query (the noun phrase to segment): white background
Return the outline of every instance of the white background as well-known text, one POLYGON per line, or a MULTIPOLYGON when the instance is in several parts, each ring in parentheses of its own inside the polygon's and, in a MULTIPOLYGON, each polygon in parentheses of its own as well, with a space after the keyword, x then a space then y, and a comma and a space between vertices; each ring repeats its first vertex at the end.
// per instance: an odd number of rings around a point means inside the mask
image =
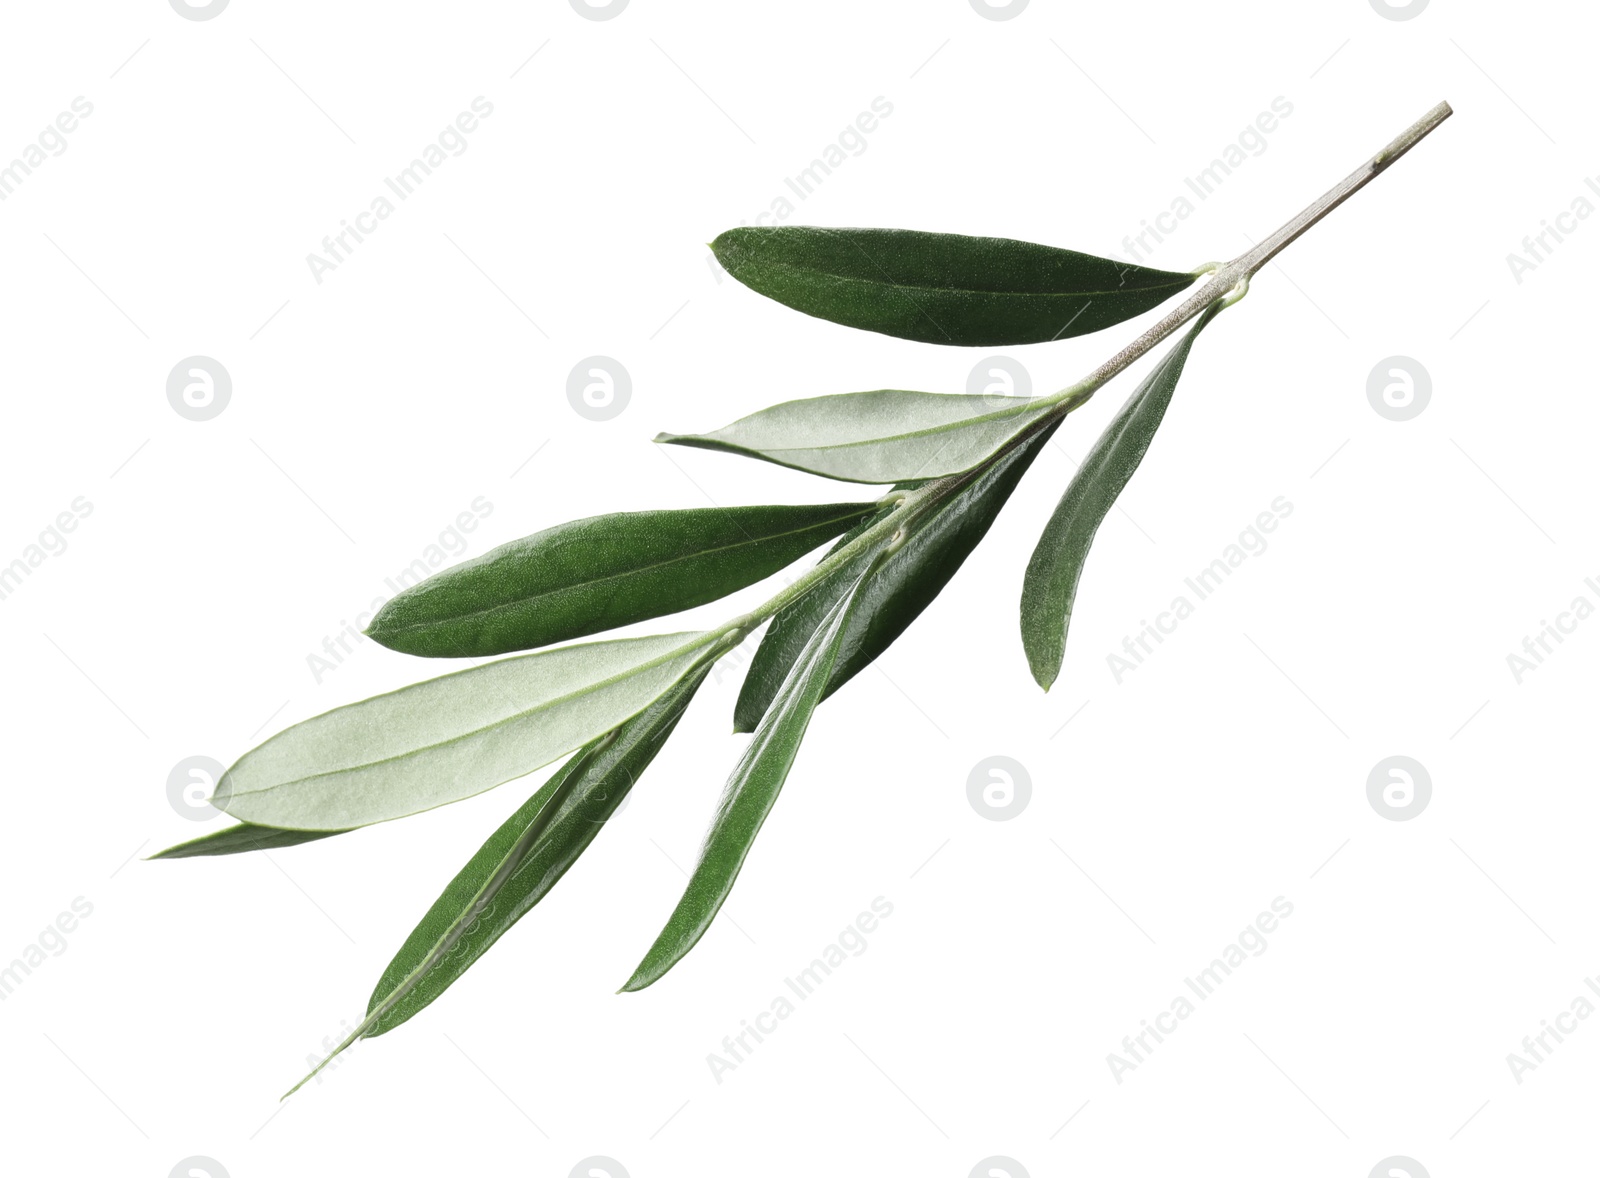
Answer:
MULTIPOLYGON (((0 481, 0 563, 9 563, 80 496, 93 511, 0 607, 9 778, 0 843, 0 961, 21 955, 78 896, 94 910, 0 1005, 4 1172, 167 1176, 184 1157, 209 1175, 557 1174, 600 1154, 634 1175, 966 1174, 994 1154, 1030 1173, 1364 1175, 1394 1154, 1444 1176, 1577 1171, 1591 1148, 1600 1020, 1590 1020, 1518 1084, 1505 1059, 1600 973, 1594 918, 1592 707, 1600 622, 1588 621, 1519 685, 1506 658, 1600 575, 1593 525, 1591 282, 1600 221, 1585 222, 1519 283, 1506 262, 1595 175, 1591 13, 1437 1, 1413 20, 1385 20, 1366 3, 1032 4, 1012 20, 983 20, 966 1, 771 6, 636 1, 613 21, 583 20, 564 0, 448 6, 234 2, 213 21, 143 2, 9 5, 0 51, 0 160, 11 158, 82 95, 94 111, 0 206, 6 397, 0 481), (1091 556, 1060 681, 1046 697, 1027 676, 1015 620, 1023 563, 1079 456, 1138 376, 1130 374, 1069 420, 949 590, 880 662, 825 707, 720 921, 676 971, 644 994, 614 995, 669 912, 740 739, 727 735, 738 675, 712 680, 629 804, 557 890, 442 1000, 279 1107, 275 1099, 344 1025, 436 891, 535 782, 336 840, 264 855, 146 864, 141 856, 210 829, 168 803, 167 773, 188 756, 231 760, 278 727, 440 670, 365 643, 318 683, 307 660, 479 495, 493 505, 468 554, 575 516, 649 507, 851 498, 851 489, 729 456, 651 446, 657 430, 702 431, 786 398, 885 386, 961 392, 979 353, 896 341, 797 316, 714 273, 703 242, 757 215, 879 95, 894 111, 788 221, 987 233, 1113 253, 1281 95, 1294 112, 1158 249, 1153 264, 1183 270, 1245 250, 1444 97, 1456 117, 1287 252, 1198 344, 1163 431, 1091 556), (1120 685, 1106 659, 1280 495, 1294 510, 1257 554, 1120 685), (1106 1060, 1279 895, 1295 912, 1223 987, 1119 1085, 1106 1060), (305 261, 479 95, 494 111, 422 188, 319 285, 305 261), (895 909, 844 967, 719 1085, 705 1062, 879 895, 895 909), (1413 356, 1432 375, 1432 402, 1413 421, 1388 421, 1367 402, 1368 372, 1389 355, 1413 356), (594 353, 627 366, 633 399, 612 421, 586 421, 566 401, 567 372, 594 353), (186 421, 166 401, 168 371, 198 353, 227 367, 233 398, 213 421, 186 421), (1386 821, 1366 798, 1372 766, 1397 753, 1427 766, 1434 795, 1415 820, 1386 821), (967 802, 968 772, 993 754, 1025 765, 1033 797, 1017 819, 989 822, 967 802)), ((1138 322, 1092 337, 1014 350, 1041 393, 1069 384, 1137 332, 1138 322)), ((682 620, 710 625, 765 598, 764 585, 682 620)))

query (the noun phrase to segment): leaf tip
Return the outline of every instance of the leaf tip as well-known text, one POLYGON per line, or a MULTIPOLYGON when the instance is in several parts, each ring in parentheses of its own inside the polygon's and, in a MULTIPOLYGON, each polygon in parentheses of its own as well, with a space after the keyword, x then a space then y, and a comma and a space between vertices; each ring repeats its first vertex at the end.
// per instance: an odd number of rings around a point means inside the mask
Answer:
POLYGON ((652 964, 648 956, 645 961, 640 962, 630 977, 616 992, 617 994, 637 992, 650 986, 662 976, 661 971, 653 971, 648 967, 652 964))
POLYGON ((377 610, 362 631, 363 635, 385 646, 389 646, 388 636, 389 624, 393 616, 390 607, 393 602, 393 598, 377 610))
MULTIPOLYGON (((364 636, 387 649, 400 653, 422 657, 437 657, 442 653, 430 640, 430 627, 407 620, 405 614, 409 601, 408 594, 414 585, 404 589, 377 611, 362 632, 364 636), (394 608, 397 602, 402 602, 398 609, 394 608)), ((446 651, 451 655, 458 652, 446 651)))

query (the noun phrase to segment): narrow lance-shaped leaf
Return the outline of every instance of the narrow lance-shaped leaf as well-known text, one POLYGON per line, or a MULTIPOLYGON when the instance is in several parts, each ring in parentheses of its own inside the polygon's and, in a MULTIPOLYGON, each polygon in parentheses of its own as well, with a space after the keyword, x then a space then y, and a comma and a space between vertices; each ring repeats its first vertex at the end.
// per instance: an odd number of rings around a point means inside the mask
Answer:
POLYGON ((922 342, 967 346, 1004 346, 1045 342, 1101 330, 1149 310, 1190 285, 1196 275, 1161 271, 1068 250, 1009 239, 905 230, 751 225, 726 231, 711 244, 718 261, 734 278, 754 290, 798 311, 840 324, 922 342))
MULTIPOLYGON (((733 731, 737 734, 753 732, 815 631, 876 555, 875 551, 864 553, 829 574, 802 597, 775 613, 746 671, 735 707, 733 731)), ((851 543, 858 536, 896 511, 893 505, 868 518, 841 537, 828 554, 828 558, 851 543)), ((837 660, 823 699, 840 685, 837 677, 843 666, 842 658, 837 660)))
POLYGON ((146 860, 178 859, 182 858, 225 855, 289 847, 349 832, 344 830, 290 830, 243 823, 180 843, 149 856, 146 860))
POLYGON ((1069 411, 1089 395, 1084 389, 1058 403, 1047 399, 879 390, 796 400, 769 407, 710 433, 697 435, 660 434, 655 441, 734 453, 845 481, 880 484, 925 480, 971 469, 1053 409, 1069 411))
POLYGON ((1027 565, 1021 602, 1021 627, 1024 649, 1034 678, 1047 691, 1059 673, 1078 583, 1096 531, 1143 459, 1162 420, 1196 337, 1221 308, 1220 302, 1205 310, 1184 337, 1167 353, 1134 392, 1088 453, 1046 526, 1027 565))
POLYGON ((657 939, 621 990, 636 991, 656 982, 694 947, 725 901, 756 836, 784 784, 835 661, 841 639, 862 585, 871 577, 871 565, 852 590, 837 601, 804 650, 726 784, 687 888, 657 939))
MULTIPOLYGON (((861 600, 845 630, 838 655, 823 698, 833 693, 886 650, 937 596, 987 532, 1021 478, 1058 427, 1053 422, 986 468, 916 525, 903 545, 888 557, 861 592, 861 600)), ((835 603, 852 586, 872 557, 864 554, 834 572, 804 597, 781 610, 773 619, 748 669, 735 710, 735 732, 749 732, 758 724, 812 634, 835 603)), ((854 538, 848 533, 839 544, 854 538)))
POLYGON ((365 632, 381 644, 404 653, 436 657, 482 656, 536 648, 700 606, 765 578, 843 532, 872 510, 870 502, 649 511, 613 514, 569 522, 504 545, 407 588, 384 605, 365 632))
POLYGON ((310 1075, 314 1075, 359 1038, 379 1036, 401 1025, 440 996, 547 894, 593 840, 668 739, 711 667, 708 659, 637 716, 581 750, 492 835, 453 878, 389 963, 371 996, 364 1020, 310 1075))
POLYGON ((401 817, 469 797, 550 763, 636 715, 675 684, 718 638, 714 633, 684 633, 590 643, 510 658, 430 680, 322 714, 281 732, 239 759, 221 778, 213 804, 245 822, 292 829, 340 830, 401 817))

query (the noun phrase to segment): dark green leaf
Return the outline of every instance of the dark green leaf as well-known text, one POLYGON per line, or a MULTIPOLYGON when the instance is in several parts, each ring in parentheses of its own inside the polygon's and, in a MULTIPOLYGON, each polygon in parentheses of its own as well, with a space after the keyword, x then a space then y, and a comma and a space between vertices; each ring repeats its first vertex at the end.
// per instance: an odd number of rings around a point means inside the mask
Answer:
POLYGON ((1008 239, 903 230, 788 226, 752 226, 728 230, 711 244, 718 261, 733 277, 757 292, 807 314, 849 326, 923 342, 968 346, 1002 346, 1036 343, 1085 334, 1120 323, 1154 307, 1191 284, 1196 275, 1156 270, 1068 250, 1008 239))
POLYGON ((921 480, 962 472, 975 466, 1052 409, 1073 408, 1076 402, 1069 397, 1065 406, 1046 398, 1017 398, 891 390, 879 390, 795 400, 769 407, 718 430, 700 435, 659 434, 655 441, 734 453, 845 481, 882 484, 921 480))
POLYGON ((657 981, 693 948, 722 906, 762 825, 786 779, 837 656, 840 639, 863 585, 869 581, 874 568, 870 564, 853 589, 836 602, 805 648, 727 782, 687 888, 659 936, 622 990, 637 991, 657 981))
POLYGON ((358 1038, 378 1036, 398 1027, 440 996, 552 888, 598 834, 670 736, 711 666, 709 661, 684 678, 656 702, 615 731, 583 748, 497 830, 448 884, 387 966, 370 999, 366 1016, 345 1041, 318 1066, 318 1071, 358 1038))
POLYGON ((1162 420, 1196 336, 1221 308, 1214 303, 1139 385, 1087 455, 1046 526, 1026 568, 1021 604, 1021 631, 1026 655, 1035 680, 1047 690, 1059 674, 1079 578, 1096 532, 1142 460, 1162 420))
MULTIPOLYGON (((504 933, 546 895, 599 832, 669 738, 710 668, 708 661, 644 711, 619 728, 614 737, 593 751, 580 754, 551 781, 558 799, 542 833, 515 865, 501 889, 488 901, 449 954, 406 996, 392 1005, 369 1033, 376 1036, 396 1027, 436 998, 504 933)), ((368 1006, 376 1010, 462 910, 461 901, 492 875, 495 866, 541 809, 532 801, 502 827, 455 878, 385 971, 368 1006)))
POLYGON ((148 860, 174 859, 193 857, 224 855, 288 847, 348 832, 335 830, 289 830, 244 823, 178 844, 147 857, 148 860))
POLYGON ((566 523, 507 544, 407 588, 383 606, 365 632, 385 646, 414 656, 451 657, 492 655, 561 642, 700 606, 767 577, 852 526, 873 508, 871 504, 828 504, 649 511, 601 516, 566 523))
MULTIPOLYGON (((904 545, 888 557, 861 592, 861 601, 843 637, 837 662, 824 695, 825 699, 882 653, 929 605, 984 536, 1026 470, 1057 427, 1053 423, 984 470, 916 525, 904 545)), ((870 556, 864 555, 830 575, 822 584, 775 616, 747 672, 735 710, 735 732, 751 732, 767 710, 778 689, 820 621, 859 576, 870 556)), ((854 537, 847 533, 840 545, 854 537)))

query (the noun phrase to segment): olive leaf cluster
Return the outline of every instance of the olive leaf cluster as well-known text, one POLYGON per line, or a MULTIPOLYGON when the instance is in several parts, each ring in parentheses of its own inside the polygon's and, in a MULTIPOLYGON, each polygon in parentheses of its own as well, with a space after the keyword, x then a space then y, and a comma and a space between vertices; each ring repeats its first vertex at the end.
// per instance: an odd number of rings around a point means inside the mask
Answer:
POLYGON ((718 913, 779 794, 818 706, 884 652, 936 597, 980 541, 1062 419, 1138 356, 1187 321, 1189 329, 1157 363, 1089 450, 1042 533, 1022 576, 1021 645, 1035 680, 1046 690, 1059 674, 1078 586, 1096 531, 1147 454, 1196 339, 1266 260, 1450 113, 1443 104, 1268 242, 1231 264, 1178 274, 1024 241, 903 230, 749 226, 724 232, 711 247, 727 272, 751 289, 814 318, 907 339, 956 347, 1037 344, 1102 330, 1154 309, 1215 269, 1213 281, 1084 381, 1042 398, 877 390, 786 401, 704 434, 661 434, 657 442, 721 451, 888 491, 850 502, 635 512, 580 519, 511 542, 406 589, 377 613, 366 633, 390 649, 426 659, 510 655, 333 710, 286 728, 239 758, 219 780, 212 802, 240 824, 161 852, 157 859, 209 856, 293 846, 463 800, 566 758, 563 765, 492 835, 451 880, 382 973, 349 1043, 394 1029, 435 1000, 557 883, 611 817, 673 732, 715 662, 770 620, 735 703, 735 731, 753 733, 728 778, 684 893, 622 990, 639 990, 659 980, 693 948, 718 913), (770 577, 832 541, 828 553, 763 605, 710 630, 572 642, 703 605, 770 577))

